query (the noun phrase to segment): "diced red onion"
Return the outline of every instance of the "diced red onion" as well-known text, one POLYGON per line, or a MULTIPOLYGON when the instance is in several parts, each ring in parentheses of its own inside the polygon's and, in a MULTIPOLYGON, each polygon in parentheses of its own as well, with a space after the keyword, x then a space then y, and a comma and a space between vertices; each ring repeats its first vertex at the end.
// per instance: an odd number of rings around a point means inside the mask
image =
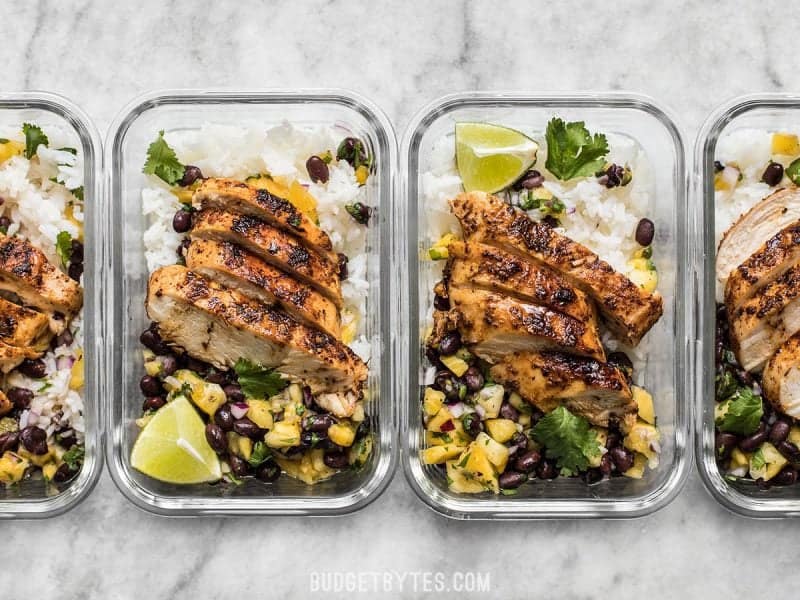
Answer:
POLYGON ((246 414, 249 408, 247 404, 242 402, 238 402, 231 405, 231 412, 233 416, 236 420, 243 418, 246 414))
POLYGON ((442 432, 447 432, 455 430, 455 426, 452 420, 453 419, 448 419, 448 420, 441 424, 440 429, 442 432))
POLYGON ((58 370, 62 370, 69 369, 73 366, 74 362, 73 358, 69 356, 62 356, 57 359, 56 365, 58 370))
POLYGON ((475 406, 475 410, 481 419, 485 419, 486 415, 485 409, 480 405, 479 404, 475 406))
POLYGON ((466 408, 464 402, 459 402, 449 406, 449 410, 453 417, 459 418, 464 412, 466 408))

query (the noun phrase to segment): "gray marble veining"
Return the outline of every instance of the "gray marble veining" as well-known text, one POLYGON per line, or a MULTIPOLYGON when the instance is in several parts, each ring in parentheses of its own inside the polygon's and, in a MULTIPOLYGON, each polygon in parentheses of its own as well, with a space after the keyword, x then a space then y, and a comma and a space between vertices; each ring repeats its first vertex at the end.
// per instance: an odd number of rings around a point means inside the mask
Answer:
MULTIPOLYGON (((3 37, 2 90, 40 89, 64 93, 86 109, 103 133, 112 118, 133 96, 157 88, 343 87, 369 96, 386 110, 400 133, 418 107, 444 93, 474 89, 544 90, 630 90, 649 94, 675 110, 689 146, 702 120, 717 103, 744 92, 800 90, 792 49, 800 5, 783 2, 604 2, 336 1, 208 2, 141 0, 132 3, 79 0, 63 3, 42 0, 0 4, 3 37)), ((0 523, 0 598, 78 598, 175 600, 185 598, 293 598, 326 597, 312 592, 314 572, 490 572, 492 592, 485 594, 442 594, 438 597, 581 598, 735 597, 757 590, 760 596, 790 593, 800 522, 758 522, 734 517, 715 504, 694 474, 676 502, 649 518, 623 522, 557 522, 523 523, 450 522, 423 508, 398 473, 386 494, 363 512, 340 519, 162 519, 142 513, 122 499, 106 474, 89 500, 69 514, 46 522, 0 523)), ((395 595, 425 597, 423 589, 394 586, 395 595)), ((343 597, 374 597, 368 593, 343 593, 343 597)))

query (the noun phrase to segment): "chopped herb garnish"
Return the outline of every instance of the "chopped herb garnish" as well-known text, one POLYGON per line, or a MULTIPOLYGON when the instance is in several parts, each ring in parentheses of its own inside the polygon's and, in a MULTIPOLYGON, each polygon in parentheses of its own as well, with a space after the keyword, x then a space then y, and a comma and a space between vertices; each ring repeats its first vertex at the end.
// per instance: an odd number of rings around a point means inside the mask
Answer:
POLYGON ((63 147, 58 149, 58 151, 61 151, 70 153, 74 155, 77 155, 77 151, 75 148, 69 147, 63 147))
POLYGON ((49 140, 41 128, 36 125, 28 123, 24 123, 22 127, 26 142, 25 153, 26 158, 31 159, 36 153, 39 145, 49 145, 49 140))
POLYGON ((357 203, 345 205, 347 211, 356 222, 363 225, 367 225, 371 216, 371 208, 359 202, 355 202, 357 203))
POLYGON ((239 384, 244 394, 249 398, 265 399, 275 395, 283 390, 288 386, 288 382, 281 377, 279 373, 272 369, 269 369, 241 357, 234 366, 234 370, 237 374, 239 384))
POLYGON ((76 471, 84 461, 85 455, 85 451, 84 447, 76 444, 69 449, 62 457, 63 462, 67 464, 68 468, 72 471, 76 471))
POLYGON ((72 237, 70 233, 65 231, 58 232, 56 243, 56 252, 62 262, 62 266, 66 267, 69 263, 72 251, 72 237))
POLYGON ((762 398, 754 393, 752 389, 745 387, 739 387, 723 404, 720 408, 721 415, 716 423, 720 430, 741 435, 750 435, 758 429, 763 413, 763 407, 762 398))
POLYGON ((147 152, 147 158, 142 171, 147 174, 154 174, 169 185, 176 185, 183 177, 185 170, 184 165, 179 161, 175 152, 167 143, 164 138, 164 131, 161 130, 156 140, 149 145, 147 152))
POLYGON ((557 117, 550 120, 546 128, 547 156, 545 167, 558 178, 565 181, 576 177, 593 175, 598 169, 604 165, 603 157, 609 152, 606 136, 602 134, 590 134, 583 121, 567 123, 557 117))
POLYGON ((512 496, 518 494, 518 490, 516 489, 505 489, 505 488, 500 490, 500 494, 507 496, 512 496))
POLYGON ((796 185, 800 185, 800 158, 795 160, 785 169, 785 173, 788 178, 796 185))
POLYGON ((257 441, 254 446, 250 458, 246 460, 251 466, 255 468, 259 466, 268 459, 271 457, 271 451, 267 445, 261 441, 257 441))
POLYGON ((81 187, 75 188, 70 190, 70 191, 78 200, 83 201, 84 201, 84 188, 82 185, 81 187))
POLYGON ((584 471, 589 465, 589 459, 597 455, 600 451, 596 434, 590 427, 588 421, 582 417, 573 414, 564 407, 560 406, 540 419, 531 431, 534 439, 545 447, 547 457, 557 459, 557 467, 574 472, 584 471))

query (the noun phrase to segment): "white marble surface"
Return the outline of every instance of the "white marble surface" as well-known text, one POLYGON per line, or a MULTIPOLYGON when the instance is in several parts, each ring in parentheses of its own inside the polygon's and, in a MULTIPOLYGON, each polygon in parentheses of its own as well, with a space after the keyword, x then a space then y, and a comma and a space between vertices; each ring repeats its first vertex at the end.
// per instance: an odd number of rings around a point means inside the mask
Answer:
MULTIPOLYGON (((540 2, 360 1, 206 2, 147 0, 132 2, 30 1, 0 4, 3 32, 2 90, 43 89, 66 94, 89 111, 103 134, 111 118, 130 98, 144 91, 167 87, 335 86, 356 89, 383 106, 400 132, 418 107, 443 93, 474 89, 563 90, 632 90, 647 93, 671 106, 680 117, 689 143, 705 115, 722 100, 751 91, 800 90, 793 53, 800 7, 789 2, 540 2)), ((91 498, 70 514, 44 522, 0 522, 0 598, 69 598, 136 599, 229 598, 246 593, 248 598, 323 598, 309 592, 312 571, 410 572, 403 592, 394 584, 396 596, 424 597, 409 584, 417 571, 489 571, 492 593, 451 597, 615 598, 684 597, 739 597, 752 590, 765 597, 790 594, 800 521, 757 522, 734 517, 715 504, 693 474, 678 500, 650 518, 626 522, 469 523, 448 521, 423 508, 398 474, 385 496, 363 512, 340 519, 164 519, 144 514, 125 501, 105 474, 91 498)), ((373 597, 369 592, 346 596, 373 597)))

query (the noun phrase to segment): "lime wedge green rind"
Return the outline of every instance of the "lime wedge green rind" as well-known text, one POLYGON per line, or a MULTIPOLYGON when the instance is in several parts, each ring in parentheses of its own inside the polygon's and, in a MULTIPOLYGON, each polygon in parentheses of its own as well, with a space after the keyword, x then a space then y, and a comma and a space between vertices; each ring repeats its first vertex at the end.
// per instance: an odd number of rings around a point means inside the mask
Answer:
POLYGON ((204 422, 190 402, 184 396, 180 396, 157 411, 141 432, 134 445, 131 455, 131 463, 132 467, 157 480, 175 484, 192 484, 217 481, 222 475, 219 459, 206 440, 204 422))
POLYGON ((535 162, 538 149, 538 145, 534 140, 522 133, 513 129, 488 123, 462 122, 455 125, 456 160, 459 173, 466 191, 480 191, 495 193, 508 187, 523 175, 535 162))

